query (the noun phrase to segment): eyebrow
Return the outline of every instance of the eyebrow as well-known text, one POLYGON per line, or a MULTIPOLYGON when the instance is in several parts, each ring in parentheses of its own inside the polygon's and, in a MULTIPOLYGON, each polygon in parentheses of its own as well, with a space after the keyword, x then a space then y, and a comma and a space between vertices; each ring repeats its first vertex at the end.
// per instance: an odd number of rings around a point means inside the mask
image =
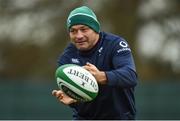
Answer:
MULTIPOLYGON (((86 28, 90 28, 86 26, 82 26, 78 28, 79 29, 86 28)), ((76 28, 71 27, 71 29, 76 29, 76 28)))

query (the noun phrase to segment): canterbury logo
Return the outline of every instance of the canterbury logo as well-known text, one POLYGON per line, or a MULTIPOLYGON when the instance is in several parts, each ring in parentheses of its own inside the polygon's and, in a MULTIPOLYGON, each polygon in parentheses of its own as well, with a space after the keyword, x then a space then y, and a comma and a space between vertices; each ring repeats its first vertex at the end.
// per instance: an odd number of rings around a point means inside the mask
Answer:
POLYGON ((73 58, 71 59, 72 63, 76 63, 77 64, 81 62, 76 58, 73 58))

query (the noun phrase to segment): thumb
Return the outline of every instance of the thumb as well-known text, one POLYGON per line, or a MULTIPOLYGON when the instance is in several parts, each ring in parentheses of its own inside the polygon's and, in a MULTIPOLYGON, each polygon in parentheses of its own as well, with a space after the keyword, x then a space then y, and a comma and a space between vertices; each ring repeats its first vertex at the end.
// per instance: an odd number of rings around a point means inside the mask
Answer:
POLYGON ((57 90, 53 90, 52 93, 53 96, 56 96, 57 90))

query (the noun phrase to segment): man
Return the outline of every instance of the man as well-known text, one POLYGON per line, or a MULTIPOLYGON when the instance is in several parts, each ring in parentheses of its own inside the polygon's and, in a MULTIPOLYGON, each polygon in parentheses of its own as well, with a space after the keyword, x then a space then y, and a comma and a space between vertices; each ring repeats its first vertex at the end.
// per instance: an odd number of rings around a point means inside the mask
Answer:
POLYGON ((130 49, 127 42, 122 38, 118 36, 108 33, 100 32, 100 25, 93 11, 89 7, 83 6, 75 9, 71 12, 67 20, 67 25, 71 42, 66 48, 63 53, 60 57, 58 61, 59 66, 66 64, 76 64, 82 66, 89 71, 96 79, 99 85, 99 93, 97 97, 93 101, 89 102, 78 102, 64 94, 61 90, 53 90, 51 94, 58 98, 59 101, 66 105, 69 105, 73 110, 73 118, 86 120, 91 119, 124 119, 122 120, 131 119, 135 119, 136 110, 135 107, 134 89, 137 83, 137 76, 133 59, 130 49))

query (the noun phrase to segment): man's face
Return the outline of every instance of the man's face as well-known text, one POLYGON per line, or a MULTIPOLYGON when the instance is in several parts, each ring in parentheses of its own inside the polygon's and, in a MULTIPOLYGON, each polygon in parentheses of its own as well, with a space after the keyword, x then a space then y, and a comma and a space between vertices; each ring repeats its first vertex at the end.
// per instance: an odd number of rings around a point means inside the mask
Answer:
POLYGON ((86 51, 89 50, 94 47, 94 46, 97 42, 99 38, 99 34, 97 33, 87 26, 83 25, 75 25, 71 27, 70 30, 69 35, 70 33, 70 38, 72 42, 76 47, 78 49, 82 51, 86 51))

